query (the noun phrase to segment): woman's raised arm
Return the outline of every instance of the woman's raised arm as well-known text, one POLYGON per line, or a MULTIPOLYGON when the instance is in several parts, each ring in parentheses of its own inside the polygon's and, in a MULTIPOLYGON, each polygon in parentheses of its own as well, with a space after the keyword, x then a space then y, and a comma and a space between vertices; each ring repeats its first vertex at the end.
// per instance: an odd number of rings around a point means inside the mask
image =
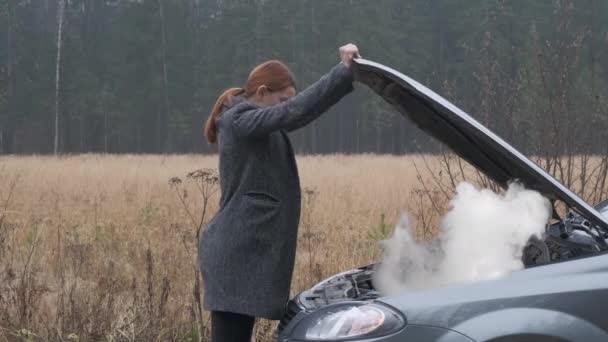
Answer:
POLYGON ((353 78, 352 71, 343 62, 333 68, 319 80, 295 96, 279 104, 260 108, 247 101, 239 105, 252 107, 247 110, 237 110, 230 119, 232 127, 237 135, 245 137, 252 137, 266 135, 274 131, 284 129, 290 131, 303 127, 318 117, 336 103, 344 96, 353 90, 353 78))

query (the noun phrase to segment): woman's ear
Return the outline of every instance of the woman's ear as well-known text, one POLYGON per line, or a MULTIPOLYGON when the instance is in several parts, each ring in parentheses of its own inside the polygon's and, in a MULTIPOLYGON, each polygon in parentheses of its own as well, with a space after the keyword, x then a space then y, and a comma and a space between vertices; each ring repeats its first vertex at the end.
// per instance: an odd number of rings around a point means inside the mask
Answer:
POLYGON ((267 95, 268 91, 268 87, 264 85, 258 87, 256 91, 256 96, 261 99, 265 96, 267 95))

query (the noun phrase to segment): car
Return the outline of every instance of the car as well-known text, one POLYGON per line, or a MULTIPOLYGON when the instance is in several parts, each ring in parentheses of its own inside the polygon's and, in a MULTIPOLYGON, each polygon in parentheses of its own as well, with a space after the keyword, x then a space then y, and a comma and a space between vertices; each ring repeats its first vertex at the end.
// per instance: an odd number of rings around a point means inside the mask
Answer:
POLYGON ((594 207, 583 200, 517 150, 463 111, 416 81, 384 65, 366 59, 355 59, 355 79, 368 86, 421 129, 450 147, 456 153, 501 186, 506 186, 513 180, 523 183, 526 188, 538 191, 554 205, 558 202, 565 203, 571 212, 560 218, 554 209, 554 223, 547 225, 545 236, 531 239, 524 249, 522 258, 525 268, 497 279, 388 296, 384 296, 375 288, 373 280, 375 265, 368 265, 333 276, 294 297, 287 305, 285 316, 278 326, 276 335, 279 342, 314 341, 422 342, 427 341, 454 342, 487 342, 532 341, 536 342, 579 341, 608 341, 608 245, 608 200, 594 207))

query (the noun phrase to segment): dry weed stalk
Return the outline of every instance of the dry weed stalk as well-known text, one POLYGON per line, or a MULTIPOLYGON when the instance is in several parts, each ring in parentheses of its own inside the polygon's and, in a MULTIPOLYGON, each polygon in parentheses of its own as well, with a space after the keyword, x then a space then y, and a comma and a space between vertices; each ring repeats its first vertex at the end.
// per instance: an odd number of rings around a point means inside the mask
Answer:
POLYGON ((307 249, 308 277, 308 281, 311 285, 321 280, 321 268, 320 264, 316 263, 316 256, 319 249, 319 243, 324 239, 323 232, 313 232, 313 223, 312 216, 318 193, 317 189, 305 188, 301 190, 303 195, 302 208, 302 213, 300 223, 300 228, 304 231, 302 237, 306 243, 305 248, 307 249))
MULTIPOLYGON (((178 177, 174 177, 169 180, 169 184, 174 189, 179 200, 191 221, 195 232, 196 250, 196 254, 193 258, 198 258, 199 252, 199 239, 206 219, 209 201, 212 197, 219 189, 219 176, 216 170, 208 168, 206 169, 198 169, 187 174, 186 179, 191 182, 194 183, 202 201, 201 212, 197 220, 194 213, 191 210, 187 202, 188 194, 187 190, 182 185, 182 180, 178 177)), ((201 275, 197 263, 194 263, 193 271, 194 273, 194 283, 192 291, 193 302, 196 309, 194 314, 197 326, 199 342, 206 334, 205 327, 208 325, 204 323, 201 295, 201 275)))

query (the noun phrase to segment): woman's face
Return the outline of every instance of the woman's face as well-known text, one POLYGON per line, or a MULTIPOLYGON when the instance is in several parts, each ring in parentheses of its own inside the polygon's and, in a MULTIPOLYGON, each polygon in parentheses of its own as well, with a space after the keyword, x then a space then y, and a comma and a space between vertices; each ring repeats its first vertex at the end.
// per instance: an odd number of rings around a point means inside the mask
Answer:
POLYGON ((260 87, 256 93, 255 97, 255 101, 258 106, 263 107, 267 107, 275 105, 285 101, 294 96, 295 96, 296 92, 295 87, 290 86, 282 90, 276 91, 272 91, 265 87, 260 87))

